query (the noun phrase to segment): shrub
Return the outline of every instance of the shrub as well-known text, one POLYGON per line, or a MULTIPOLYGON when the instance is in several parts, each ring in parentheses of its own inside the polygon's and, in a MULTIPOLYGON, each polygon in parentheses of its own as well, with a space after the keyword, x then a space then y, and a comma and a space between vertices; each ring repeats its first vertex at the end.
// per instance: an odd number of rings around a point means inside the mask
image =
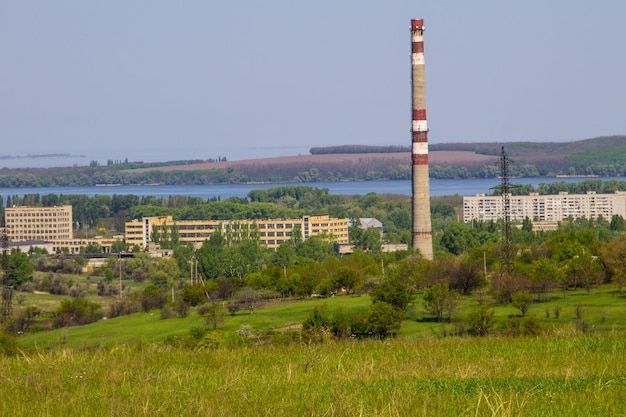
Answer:
POLYGON ((141 302, 142 310, 145 312, 155 309, 161 309, 165 305, 166 301, 166 296, 164 292, 158 287, 152 284, 147 286, 146 286, 141 294, 141 302))
POLYGON ((164 320, 167 319, 171 319, 176 317, 176 315, 174 311, 170 308, 167 306, 163 306, 160 310, 160 318, 164 320))
POLYGON ((503 334, 507 336, 513 336, 517 337, 522 336, 537 336, 542 334, 545 332, 545 328, 543 324, 533 317, 522 318, 514 317, 505 322, 502 331, 503 334))
POLYGON ((367 329, 369 334, 375 337, 385 338, 390 334, 394 334, 399 330, 401 323, 405 316, 403 311, 386 302, 376 302, 369 309, 367 317, 367 329))
POLYGON ((135 313, 141 311, 141 305, 137 301, 132 298, 124 298, 126 299, 114 301, 109 307, 108 316, 112 318, 135 313))
POLYGON ((523 317, 527 311, 532 301, 531 294, 527 291, 519 291, 511 294, 512 305, 516 308, 520 310, 523 317))
POLYGON ((99 296, 111 296, 118 295, 119 293, 119 284, 115 284, 102 279, 97 283, 97 292, 99 296))
POLYGON ((229 312, 231 316, 234 316, 240 309, 241 311, 242 305, 239 303, 231 303, 226 306, 226 307, 229 312))
POLYGON ((80 325, 95 322, 101 317, 99 310, 101 308, 99 304, 91 302, 83 298, 75 298, 68 300, 63 300, 60 307, 56 311, 54 322, 55 327, 63 327, 75 325, 80 325))
POLYGON ((187 317, 190 309, 190 306, 186 301, 182 300, 176 300, 176 301, 172 303, 171 308, 175 311, 179 318, 183 318, 187 317))
POLYGON ((478 308, 469 313, 465 320, 468 332, 471 334, 479 336, 484 336, 489 333, 495 324, 494 315, 494 310, 486 305, 482 303, 478 308))
POLYGON ((71 287, 69 292, 70 296, 75 298, 80 297, 85 297, 87 294, 87 289, 85 285, 83 284, 79 284, 71 287))
POLYGON ((208 305, 206 311, 206 322, 207 326, 213 330, 217 329, 218 324, 222 323, 226 314, 225 310, 217 304, 213 303, 215 304, 208 305))

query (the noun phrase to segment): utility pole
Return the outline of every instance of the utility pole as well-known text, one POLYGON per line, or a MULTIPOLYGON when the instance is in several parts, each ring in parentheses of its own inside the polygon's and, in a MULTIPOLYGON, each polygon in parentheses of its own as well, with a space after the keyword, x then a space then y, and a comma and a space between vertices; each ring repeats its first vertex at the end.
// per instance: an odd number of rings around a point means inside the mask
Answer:
POLYGON ((4 216, 0 216, 0 223, 1 233, 0 237, 1 243, 1 270, 0 289, 2 293, 2 311, 0 319, 2 322, 6 322, 13 314, 12 307, 12 289, 9 284, 9 264, 8 241, 4 216))
POLYGON ((122 298, 123 291, 122 276, 122 266, 121 253, 118 254, 119 260, 119 297, 122 298))

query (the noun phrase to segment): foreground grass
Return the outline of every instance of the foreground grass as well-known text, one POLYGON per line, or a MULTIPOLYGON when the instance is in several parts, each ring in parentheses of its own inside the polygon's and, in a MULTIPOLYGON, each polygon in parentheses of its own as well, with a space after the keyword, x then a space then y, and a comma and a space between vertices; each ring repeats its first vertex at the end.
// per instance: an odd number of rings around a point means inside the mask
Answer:
POLYGON ((349 341, 312 345, 294 343, 283 346, 276 345, 195 350, 169 347, 159 343, 114 346, 96 349, 62 349, 29 352, 13 358, 0 357, 0 415, 23 416, 322 416, 488 416, 496 415, 553 416, 624 415, 626 411, 626 335, 613 333, 588 336, 564 331, 562 336, 531 338, 447 338, 417 337, 378 341, 349 341))

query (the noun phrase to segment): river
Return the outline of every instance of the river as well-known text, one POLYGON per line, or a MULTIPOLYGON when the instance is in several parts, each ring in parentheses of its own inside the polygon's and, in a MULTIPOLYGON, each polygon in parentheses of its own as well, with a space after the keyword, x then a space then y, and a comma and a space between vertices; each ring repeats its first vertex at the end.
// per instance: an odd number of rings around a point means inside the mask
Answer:
MULTIPOLYGON (((388 181, 340 182, 299 183, 281 184, 276 183, 265 184, 167 185, 137 186, 101 186, 79 187, 46 187, 24 188, 0 188, 0 195, 6 200, 7 196, 34 194, 46 195, 50 194, 65 195, 72 195, 77 194, 90 196, 99 195, 120 195, 131 194, 139 196, 151 196, 167 198, 172 195, 183 195, 207 199, 217 197, 224 199, 231 197, 246 197, 250 190, 278 187, 289 185, 302 185, 329 189, 329 194, 342 195, 364 195, 371 192, 378 194, 388 194, 411 195, 411 182, 407 180, 388 181)), ((493 188, 501 184, 500 179, 464 179, 456 180, 441 179, 430 181, 430 196, 447 196, 452 195, 469 196, 481 193, 490 194, 493 188)), ((525 185, 529 184, 535 187, 542 183, 562 182, 579 182, 589 179, 605 181, 611 179, 622 181, 626 180, 622 177, 614 178, 604 178, 600 177, 588 178, 575 177, 577 178, 519 178, 511 179, 511 184, 525 185)))

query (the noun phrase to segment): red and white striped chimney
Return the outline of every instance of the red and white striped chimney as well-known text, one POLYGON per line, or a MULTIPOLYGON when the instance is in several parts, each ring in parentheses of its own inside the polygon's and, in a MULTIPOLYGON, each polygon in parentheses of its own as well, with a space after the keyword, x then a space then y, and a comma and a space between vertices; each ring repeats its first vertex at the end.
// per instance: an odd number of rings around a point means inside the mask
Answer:
POLYGON ((419 249, 422 255, 427 259, 433 259, 432 235, 430 205, 428 158, 428 130, 426 114, 425 78, 424 61, 424 44, 423 40, 424 28, 422 19, 411 19, 412 69, 412 176, 413 220, 413 249, 419 249))

